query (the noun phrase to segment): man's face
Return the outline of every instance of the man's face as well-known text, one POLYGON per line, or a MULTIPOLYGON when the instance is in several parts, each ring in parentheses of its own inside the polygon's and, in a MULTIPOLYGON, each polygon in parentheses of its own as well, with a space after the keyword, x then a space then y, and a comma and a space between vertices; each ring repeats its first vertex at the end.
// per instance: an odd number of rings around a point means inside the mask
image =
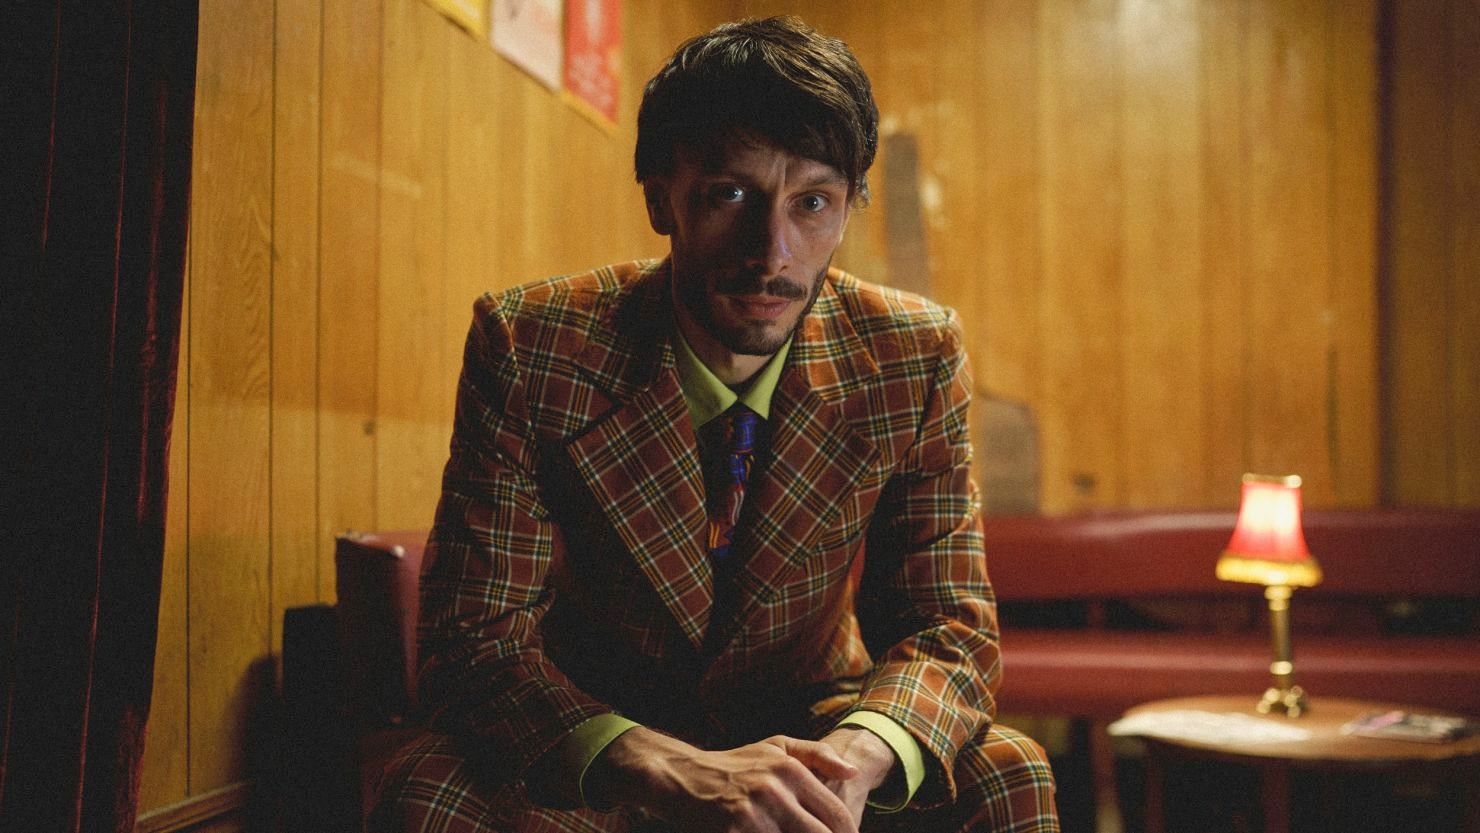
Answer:
POLYGON ((684 331, 701 357, 719 348, 734 356, 769 356, 792 335, 819 292, 833 253, 841 241, 848 214, 849 184, 844 174, 828 164, 795 156, 770 144, 732 139, 705 155, 681 150, 673 174, 645 187, 653 229, 670 237, 674 286, 681 310, 695 326, 684 331))

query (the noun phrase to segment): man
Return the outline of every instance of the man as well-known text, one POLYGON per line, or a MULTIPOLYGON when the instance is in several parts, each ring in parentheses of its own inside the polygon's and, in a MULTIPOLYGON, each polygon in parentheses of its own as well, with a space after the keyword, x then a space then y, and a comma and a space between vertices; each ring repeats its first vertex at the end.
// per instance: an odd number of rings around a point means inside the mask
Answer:
POLYGON ((376 819, 388 828, 423 831, 705 831, 1056 830, 1050 772, 1036 744, 992 723, 999 658, 994 606, 981 548, 967 434, 966 359, 954 314, 919 298, 871 286, 829 267, 853 205, 865 199, 878 121, 867 78, 847 48, 789 17, 726 25, 684 44, 645 89, 635 165, 653 229, 670 238, 670 257, 527 285, 478 301, 466 352, 451 453, 422 585, 423 692, 436 733, 406 747, 391 766, 376 819))

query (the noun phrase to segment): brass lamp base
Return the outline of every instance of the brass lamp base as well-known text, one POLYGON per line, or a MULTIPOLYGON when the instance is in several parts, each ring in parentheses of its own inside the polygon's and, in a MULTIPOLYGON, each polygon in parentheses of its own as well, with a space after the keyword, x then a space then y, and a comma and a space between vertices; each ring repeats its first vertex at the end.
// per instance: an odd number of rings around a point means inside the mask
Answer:
POLYGON ((1269 608, 1274 659, 1270 666, 1272 681, 1256 708, 1261 713, 1282 713, 1292 719, 1299 717, 1309 709, 1303 689, 1293 682, 1294 674, 1290 638, 1289 605, 1292 587, 1280 585, 1267 586, 1265 593, 1269 608))
POLYGON ((1285 714, 1288 718, 1297 718, 1308 710, 1308 706, 1305 693, 1299 685, 1292 685, 1286 688, 1272 686, 1266 690, 1261 700, 1256 707, 1257 711, 1264 714, 1273 713, 1285 714))

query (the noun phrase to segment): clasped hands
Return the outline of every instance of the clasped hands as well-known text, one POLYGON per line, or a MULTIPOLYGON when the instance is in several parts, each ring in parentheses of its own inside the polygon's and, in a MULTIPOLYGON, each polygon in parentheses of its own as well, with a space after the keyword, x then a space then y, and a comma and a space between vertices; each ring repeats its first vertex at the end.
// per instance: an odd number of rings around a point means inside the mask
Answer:
POLYGON ((708 751, 640 726, 627 731, 608 746, 595 764, 596 795, 606 803, 639 807, 686 833, 857 833, 869 792, 883 783, 895 761, 894 753, 880 738, 865 729, 844 726, 815 742, 780 735, 732 750, 708 751))

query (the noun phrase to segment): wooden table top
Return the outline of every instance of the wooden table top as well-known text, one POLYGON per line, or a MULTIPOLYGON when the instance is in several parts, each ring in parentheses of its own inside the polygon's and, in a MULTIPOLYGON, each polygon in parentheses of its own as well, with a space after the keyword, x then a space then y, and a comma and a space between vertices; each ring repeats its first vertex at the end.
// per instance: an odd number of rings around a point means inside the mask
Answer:
POLYGON ((1182 710, 1246 716, 1306 730, 1311 734, 1306 739, 1257 741, 1223 740, 1208 742, 1190 738, 1145 734, 1140 736, 1149 740, 1192 751, 1206 753, 1213 757, 1287 761, 1296 766, 1347 764, 1356 766, 1404 763, 1440 762, 1480 755, 1480 734, 1440 743, 1366 737, 1341 733, 1341 726, 1361 715, 1374 711, 1396 709, 1427 714, 1454 714, 1446 711, 1415 706, 1354 699, 1311 697, 1309 711, 1298 718, 1291 719, 1279 714, 1263 715, 1256 710, 1257 694, 1176 698, 1141 704, 1127 711, 1126 716, 1151 715, 1182 710))

